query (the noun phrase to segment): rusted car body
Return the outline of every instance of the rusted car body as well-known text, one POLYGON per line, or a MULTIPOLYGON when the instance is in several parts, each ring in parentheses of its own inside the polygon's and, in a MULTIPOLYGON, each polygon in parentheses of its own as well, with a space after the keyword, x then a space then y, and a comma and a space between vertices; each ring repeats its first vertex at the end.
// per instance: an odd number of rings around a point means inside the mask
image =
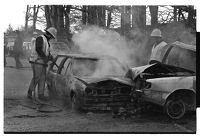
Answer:
MULTIPOLYGON (((175 119, 179 119, 184 116, 185 112, 189 110, 196 110, 196 75, 194 71, 187 69, 167 64, 159 63, 137 67, 131 69, 127 72, 126 76, 132 79, 135 84, 135 93, 139 94, 136 97, 147 102, 150 102, 158 105, 163 106, 164 110, 170 118, 175 119)), ((169 51, 173 51, 173 48, 180 48, 187 51, 192 51, 193 55, 196 49, 192 46, 178 42, 176 42, 169 46, 168 51, 168 57, 172 57, 169 51)), ((186 65, 184 66, 195 64, 193 59, 187 62, 191 63, 186 65)), ((170 63, 168 59, 165 63, 170 63)), ((193 69, 197 66, 189 67, 193 69)), ((175 59, 177 61, 175 58, 170 58, 171 60, 175 59)), ((176 53, 180 53, 180 49, 179 51, 176 53)), ((172 56, 177 56, 176 54, 172 56)), ((193 56, 193 58, 197 56, 193 56)), ((184 63, 180 63, 180 65, 184 63)))
POLYGON ((66 55, 58 55, 54 61, 49 68, 47 75, 47 82, 51 95, 56 96, 60 98, 64 98, 71 106, 73 110, 78 110, 82 109, 89 110, 108 110, 116 106, 118 107, 123 106, 121 107, 131 104, 131 97, 130 95, 133 83, 131 79, 125 78, 123 72, 126 68, 113 58, 109 57, 96 57, 88 55, 72 54, 66 55), (112 73, 114 70, 115 76, 102 73, 106 71, 100 71, 98 67, 107 67, 107 65, 102 65, 101 61, 107 61, 110 60, 109 64, 114 63, 115 68, 111 66, 108 73, 112 73), (120 68, 121 74, 116 74, 120 68))

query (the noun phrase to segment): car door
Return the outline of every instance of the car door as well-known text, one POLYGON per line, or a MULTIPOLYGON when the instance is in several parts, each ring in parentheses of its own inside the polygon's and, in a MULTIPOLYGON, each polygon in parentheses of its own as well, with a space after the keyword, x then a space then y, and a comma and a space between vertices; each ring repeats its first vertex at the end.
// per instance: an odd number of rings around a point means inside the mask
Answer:
POLYGON ((69 89, 68 85, 70 80, 69 80, 70 78, 67 73, 71 73, 69 71, 71 68, 71 58, 65 58, 67 59, 63 60, 62 65, 59 70, 57 74, 56 81, 56 89, 60 97, 64 97, 64 98, 68 96, 69 96, 69 89))
POLYGON ((58 74, 57 74, 62 61, 64 58, 64 57, 57 56, 54 62, 51 64, 50 65, 48 68, 47 72, 46 81, 47 85, 51 88, 48 89, 51 89, 52 93, 53 93, 57 94, 56 90, 56 86, 55 85, 56 79, 58 74))

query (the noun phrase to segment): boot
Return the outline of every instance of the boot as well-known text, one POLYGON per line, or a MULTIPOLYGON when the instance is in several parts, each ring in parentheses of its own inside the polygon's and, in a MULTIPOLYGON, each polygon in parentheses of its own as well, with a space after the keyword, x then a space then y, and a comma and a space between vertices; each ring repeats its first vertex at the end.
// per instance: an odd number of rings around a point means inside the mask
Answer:
POLYGON ((32 93, 29 89, 28 91, 27 98, 32 100, 32 93))

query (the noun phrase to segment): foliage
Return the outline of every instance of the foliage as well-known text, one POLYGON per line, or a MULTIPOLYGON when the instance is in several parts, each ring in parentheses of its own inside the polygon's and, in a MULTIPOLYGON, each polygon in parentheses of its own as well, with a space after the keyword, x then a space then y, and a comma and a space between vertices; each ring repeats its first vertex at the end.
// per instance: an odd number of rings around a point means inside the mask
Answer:
MULTIPOLYGON (((41 25, 46 28, 52 26, 56 27, 58 31, 58 36, 65 37, 70 37, 70 35, 78 31, 83 29, 85 25, 94 25, 110 29, 114 29, 121 33, 125 35, 129 35, 129 30, 140 29, 146 29, 146 25, 150 25, 151 29, 152 28, 156 27, 162 24, 169 24, 175 22, 181 22, 194 29, 195 31, 196 23, 196 11, 193 6, 121 6, 107 5, 105 6, 91 5, 35 5, 28 5, 26 14, 28 19, 29 25, 32 21, 32 29, 35 30, 37 26, 41 25)), ((25 27, 25 31, 29 27, 25 27)))

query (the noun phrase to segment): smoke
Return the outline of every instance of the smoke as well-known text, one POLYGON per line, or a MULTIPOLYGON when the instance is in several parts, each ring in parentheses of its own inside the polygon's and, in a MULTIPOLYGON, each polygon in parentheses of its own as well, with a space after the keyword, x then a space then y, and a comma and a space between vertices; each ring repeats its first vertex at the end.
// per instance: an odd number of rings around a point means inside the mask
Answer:
POLYGON ((186 27, 183 23, 179 22, 175 22, 177 23, 171 23, 165 26, 161 27, 162 32, 164 40, 168 42, 169 43, 175 42, 176 41, 180 41, 184 43, 189 44, 195 45, 196 43, 196 32, 190 28, 186 27))
POLYGON ((136 54, 142 54, 142 52, 138 50, 144 47, 140 45, 145 45, 145 39, 144 35, 142 41, 138 41, 139 38, 137 37, 136 33, 132 33, 133 37, 135 37, 135 41, 131 40, 133 41, 128 40, 115 31, 107 30, 94 26, 91 27, 88 27, 80 32, 74 35, 73 35, 72 39, 75 44, 79 46, 81 51, 84 53, 93 53, 101 56, 102 55, 108 55, 116 58, 122 63, 131 66, 135 65, 136 67, 139 62, 135 59, 139 56, 136 54))
MULTIPOLYGON (((191 45, 196 46, 196 33, 192 29, 187 27, 183 24, 179 22, 175 23, 172 23, 162 27, 161 29, 162 31, 164 40, 169 43, 174 43, 172 42, 178 41, 191 45)), ((169 59, 169 64, 181 67, 195 71, 196 71, 196 54, 195 52, 179 48, 175 48, 170 52, 169 59)))
MULTIPOLYGON (((75 45, 79 47, 80 51, 83 53, 95 54, 98 56, 106 56, 106 55, 114 57, 122 63, 122 65, 130 67, 134 67, 148 64, 149 59, 151 52, 151 46, 148 39, 151 31, 145 30, 147 31, 142 31, 136 28, 127 32, 128 38, 121 36, 118 32, 111 30, 100 28, 96 26, 88 26, 79 32, 73 35, 72 40, 75 45)), ((186 28, 183 24, 179 23, 173 23, 161 27, 163 38, 167 43, 172 43, 176 41, 180 41, 187 44, 196 44, 196 37, 192 33, 192 29, 186 28)), ((109 61, 103 61, 98 67, 93 75, 100 76, 108 75, 110 74, 114 75, 118 75, 122 73, 125 74, 128 70, 120 71, 117 67, 119 66, 116 64, 114 64, 109 61)), ((177 54, 179 53, 179 64, 184 64, 186 69, 186 65, 190 62, 196 60, 196 55, 190 55, 189 59, 187 59, 188 53, 184 52, 180 54, 179 52, 174 54, 174 58, 170 61, 176 61, 177 54)), ((175 62, 171 64, 177 64, 175 62)), ((172 55, 173 57, 173 52, 172 55)), ((194 63, 196 66, 195 62, 194 63)))
MULTIPOLYGON (((144 44, 145 46, 147 40, 145 36, 140 32, 133 32, 131 33, 132 37, 133 40, 127 40, 126 38, 115 31, 108 30, 104 29, 94 26, 91 26, 84 29, 78 33, 73 35, 72 39, 75 45, 79 46, 81 52, 86 53, 95 54, 99 56, 111 56, 117 59, 122 65, 130 67, 134 67, 140 65, 144 60, 145 56, 143 50, 144 52, 144 44)), ((117 74, 121 73, 125 74, 125 69, 123 72, 115 69, 119 66, 115 63, 114 65, 111 61, 107 60, 108 61, 102 61, 102 63, 98 68, 94 75, 98 75, 114 74, 119 75, 117 74)))
POLYGON ((191 70, 195 72, 196 72, 196 53, 192 51, 183 49, 178 47, 174 47, 171 51, 170 55, 168 57, 168 64, 184 68, 191 70))

